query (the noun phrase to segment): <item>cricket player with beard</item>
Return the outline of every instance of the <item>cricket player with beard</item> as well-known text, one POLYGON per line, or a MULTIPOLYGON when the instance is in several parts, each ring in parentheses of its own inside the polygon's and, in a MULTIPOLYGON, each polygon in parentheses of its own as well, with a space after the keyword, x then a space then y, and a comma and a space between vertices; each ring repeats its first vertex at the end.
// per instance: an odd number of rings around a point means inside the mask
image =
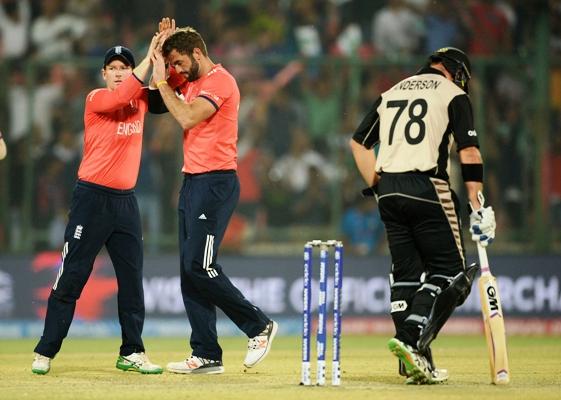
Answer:
MULTIPOLYGON (((167 371, 182 374, 223 374, 222 350, 218 342, 216 327, 216 307, 220 308, 249 338, 246 356, 243 362, 246 368, 253 368, 267 356, 278 328, 277 323, 268 318, 261 310, 249 302, 231 282, 217 259, 219 247, 232 214, 238 201, 240 190, 237 169, 238 116, 240 95, 235 78, 220 64, 214 63, 209 57, 204 40, 195 29, 190 27, 171 31, 160 51, 155 50, 153 60, 153 79, 160 92, 166 107, 183 129, 183 144, 184 160, 182 171, 184 178, 178 203, 181 290, 186 311, 192 330, 190 341, 192 352, 182 361, 167 364, 167 371), (166 62, 175 73, 185 77, 185 82, 174 90, 166 76, 166 62)), ((170 19, 164 19, 160 24, 164 23, 169 27, 170 19)))

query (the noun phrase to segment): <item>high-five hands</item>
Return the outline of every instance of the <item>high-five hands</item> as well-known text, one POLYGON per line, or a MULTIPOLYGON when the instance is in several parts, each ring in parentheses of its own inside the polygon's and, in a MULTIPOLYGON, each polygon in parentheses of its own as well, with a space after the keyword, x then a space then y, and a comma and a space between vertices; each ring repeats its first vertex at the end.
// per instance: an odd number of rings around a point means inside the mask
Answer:
POLYGON ((176 24, 174 19, 167 17, 165 17, 159 22, 158 27, 158 32, 163 34, 163 37, 161 41, 159 49, 161 50, 161 46, 165 40, 175 32, 176 28, 176 24))
POLYGON ((153 68, 152 73, 152 81, 155 83, 156 87, 158 83, 166 80, 167 78, 165 61, 163 56, 160 52, 156 50, 153 54, 151 60, 153 68))

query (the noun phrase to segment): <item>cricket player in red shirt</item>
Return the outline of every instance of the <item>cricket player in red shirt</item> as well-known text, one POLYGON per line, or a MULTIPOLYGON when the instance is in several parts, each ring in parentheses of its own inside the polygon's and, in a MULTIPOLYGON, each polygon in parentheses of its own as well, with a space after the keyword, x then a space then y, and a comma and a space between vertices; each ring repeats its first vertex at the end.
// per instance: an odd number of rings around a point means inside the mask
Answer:
POLYGON ((192 352, 185 360, 167 364, 167 370, 174 373, 193 374, 218 374, 223 372, 222 350, 218 342, 216 327, 216 307, 220 308, 249 338, 247 354, 244 361, 245 367, 251 368, 264 359, 268 353, 279 325, 247 300, 243 295, 230 281, 217 261, 218 250, 228 223, 238 201, 240 189, 236 172, 237 164, 238 113, 240 96, 236 81, 222 65, 216 64, 209 58, 204 40, 196 30, 191 27, 177 30, 166 39, 160 52, 156 50, 153 57, 153 78, 167 108, 183 129, 183 141, 184 161, 182 171, 185 176, 179 199, 179 224, 181 288, 183 299, 192 330, 190 341, 192 352), (174 90, 166 78, 165 62, 169 63, 174 72, 185 77, 185 82, 174 90))
POLYGON ((156 89, 149 91, 143 84, 151 64, 151 57, 161 35, 157 34, 153 38, 147 55, 136 68, 132 52, 124 46, 114 46, 106 52, 101 72, 107 87, 91 91, 86 98, 84 118, 84 152, 78 173, 78 179, 73 195, 62 255, 62 262, 49 298, 43 334, 35 349, 35 358, 32 365, 32 373, 45 374, 49 372, 52 360, 59 351, 72 321, 76 303, 91 273, 94 261, 104 244, 113 263, 117 279, 119 320, 122 332, 122 343, 116 365, 118 369, 149 374, 160 374, 163 368, 151 363, 146 355, 141 335, 145 316, 144 299, 142 281, 143 249, 140 214, 134 192, 140 164, 144 119, 147 111, 158 113, 167 111, 156 89))

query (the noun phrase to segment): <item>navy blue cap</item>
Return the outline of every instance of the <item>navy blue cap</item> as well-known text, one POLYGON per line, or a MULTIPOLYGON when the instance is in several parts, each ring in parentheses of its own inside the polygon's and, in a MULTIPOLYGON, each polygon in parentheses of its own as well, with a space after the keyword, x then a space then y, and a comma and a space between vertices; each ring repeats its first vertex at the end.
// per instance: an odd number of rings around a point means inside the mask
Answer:
POLYGON ((104 57, 104 62, 103 67, 107 66, 112 60, 116 58, 121 59, 125 64, 130 65, 133 69, 135 66, 135 60, 133 54, 131 50, 124 46, 115 46, 107 50, 104 57))

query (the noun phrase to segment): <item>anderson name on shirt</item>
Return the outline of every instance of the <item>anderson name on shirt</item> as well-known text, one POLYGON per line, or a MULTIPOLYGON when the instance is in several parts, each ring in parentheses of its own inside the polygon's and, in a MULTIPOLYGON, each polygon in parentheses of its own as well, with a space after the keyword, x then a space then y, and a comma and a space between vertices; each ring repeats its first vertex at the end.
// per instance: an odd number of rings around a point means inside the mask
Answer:
POLYGON ((394 88, 400 90, 413 90, 432 89, 436 90, 442 82, 434 80, 409 80, 401 83, 394 88))

